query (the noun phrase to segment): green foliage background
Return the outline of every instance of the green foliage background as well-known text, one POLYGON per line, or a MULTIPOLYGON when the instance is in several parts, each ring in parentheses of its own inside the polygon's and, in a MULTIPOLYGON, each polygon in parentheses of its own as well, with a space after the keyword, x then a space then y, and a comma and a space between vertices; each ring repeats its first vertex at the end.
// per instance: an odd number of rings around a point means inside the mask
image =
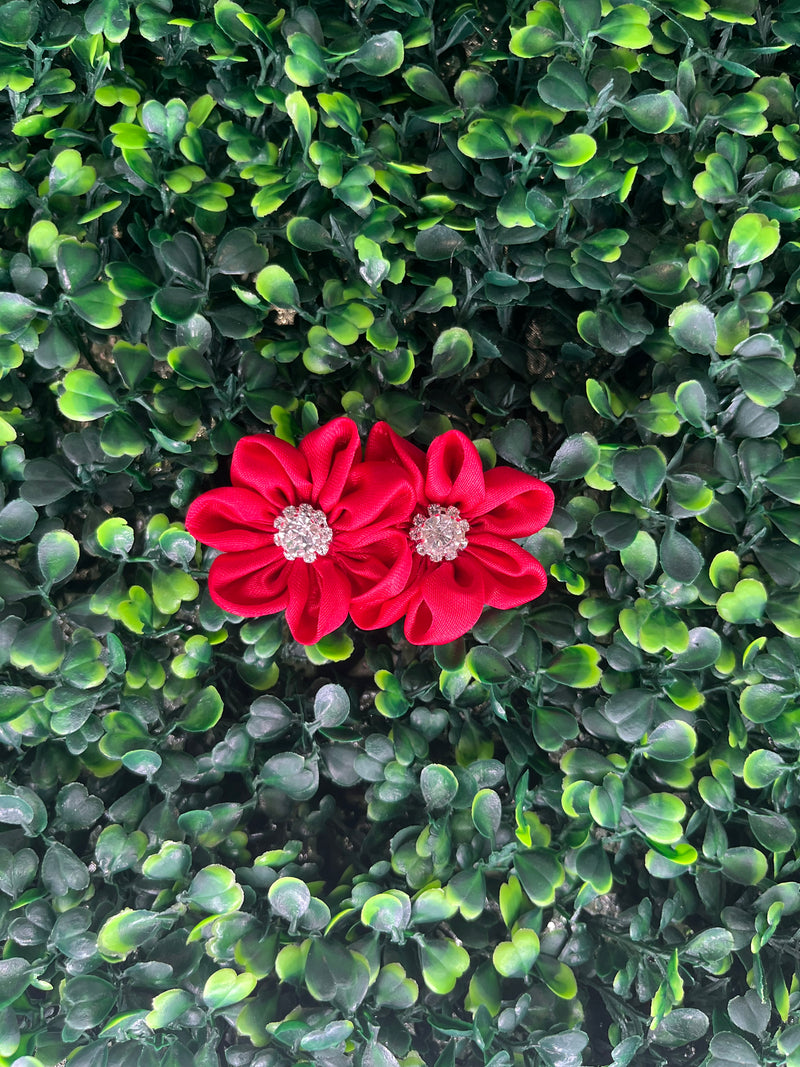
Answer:
POLYGON ((800 743, 800 399, 794 367, 800 272, 800 113, 796 81, 800 4, 729 0, 539 0, 535 5, 378 0, 287 8, 230 0, 5 0, 0 6, 0 548, 0 1064, 76 1066, 382 1067, 799 1064, 797 772, 800 743), (515 613, 488 612, 467 639, 435 650, 408 647, 400 632, 339 632, 307 651, 291 642, 280 618, 244 621, 221 612, 205 594, 207 559, 180 523, 191 498, 226 479, 227 458, 241 434, 269 429, 290 441, 345 412, 365 431, 380 418, 423 445, 452 425, 474 438, 487 467, 504 460, 553 482, 558 504, 550 526, 526 542, 552 575, 544 598, 515 613))

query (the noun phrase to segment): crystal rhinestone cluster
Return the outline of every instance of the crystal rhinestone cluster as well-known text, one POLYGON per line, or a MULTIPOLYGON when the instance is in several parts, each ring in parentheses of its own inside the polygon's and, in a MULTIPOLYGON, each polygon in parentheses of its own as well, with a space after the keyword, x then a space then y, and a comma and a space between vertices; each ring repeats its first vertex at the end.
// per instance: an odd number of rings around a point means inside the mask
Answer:
POLYGON ((459 510, 453 506, 444 507, 437 504, 430 504, 427 517, 420 514, 415 516, 409 533, 410 539, 416 543, 416 551, 419 555, 426 556, 436 563, 445 560, 454 560, 461 551, 467 547, 466 533, 470 530, 468 521, 461 518, 459 510))
POLYGON ((291 505, 285 508, 281 514, 275 518, 276 533, 274 537, 275 544, 282 549, 286 560, 301 559, 307 563, 313 563, 318 556, 323 556, 328 553, 333 534, 328 524, 325 514, 306 503, 296 506, 291 505))

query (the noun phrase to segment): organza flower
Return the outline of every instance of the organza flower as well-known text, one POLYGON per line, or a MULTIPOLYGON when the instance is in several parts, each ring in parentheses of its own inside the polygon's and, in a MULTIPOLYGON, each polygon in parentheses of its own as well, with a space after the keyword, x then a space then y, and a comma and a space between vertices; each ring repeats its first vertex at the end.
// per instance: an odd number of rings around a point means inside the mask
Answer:
POLYGON ((356 424, 343 416, 309 433, 297 448, 269 434, 247 436, 237 443, 231 463, 231 487, 212 490, 199 496, 189 508, 185 526, 196 539, 222 552, 211 564, 208 587, 213 600, 226 610, 249 618, 284 611, 293 638, 304 644, 313 644, 345 622, 352 597, 393 598, 404 589, 412 567, 405 534, 398 529, 407 521, 416 499, 405 470, 389 461, 364 462, 356 424))
POLYGON ((457 639, 472 628, 485 606, 506 609, 519 606, 541 595, 547 583, 543 565, 511 539, 528 536, 544 526, 553 512, 553 491, 538 479, 513 468, 500 467, 484 472, 478 451, 465 435, 453 429, 434 439, 426 453, 398 436, 386 423, 378 423, 370 433, 365 454, 367 462, 390 462, 403 469, 414 488, 415 506, 406 528, 406 548, 412 561, 405 589, 392 596, 375 597, 370 591, 353 598, 350 610, 354 623, 365 630, 389 625, 405 615, 405 634, 410 643, 437 645, 457 639))

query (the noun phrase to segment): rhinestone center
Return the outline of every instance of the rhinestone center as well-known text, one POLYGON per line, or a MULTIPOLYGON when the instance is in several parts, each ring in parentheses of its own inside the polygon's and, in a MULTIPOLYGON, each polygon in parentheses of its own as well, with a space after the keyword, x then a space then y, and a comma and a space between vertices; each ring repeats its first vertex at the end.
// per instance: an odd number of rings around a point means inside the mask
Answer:
POLYGON ((428 517, 419 514, 414 518, 409 535, 412 541, 416 542, 416 552, 420 555, 425 556, 436 562, 444 560, 454 560, 467 545, 466 535, 469 529, 469 522, 461 518, 459 510, 453 506, 444 507, 437 504, 428 505, 428 517))
POLYGON ((297 506, 289 505, 275 520, 276 532, 274 536, 275 544, 282 549, 286 560, 301 559, 307 563, 313 563, 318 556, 323 556, 328 553, 333 534, 322 511, 314 508, 309 504, 304 503, 297 506))

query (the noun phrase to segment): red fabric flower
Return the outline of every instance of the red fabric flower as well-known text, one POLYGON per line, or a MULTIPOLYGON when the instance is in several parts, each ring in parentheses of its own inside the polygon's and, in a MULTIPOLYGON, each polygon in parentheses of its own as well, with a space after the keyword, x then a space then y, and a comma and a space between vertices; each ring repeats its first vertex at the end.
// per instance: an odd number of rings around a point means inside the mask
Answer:
POLYGON ((478 450, 464 434, 454 430, 435 438, 426 454, 393 432, 385 422, 373 427, 366 448, 367 462, 390 462, 403 469, 414 488, 416 506, 406 527, 411 561, 406 587, 396 594, 376 596, 370 590, 354 598, 350 608, 353 621, 363 630, 387 626, 406 614, 405 634, 410 643, 438 645, 457 639, 472 628, 486 605, 503 609, 518 607, 543 593, 547 579, 542 565, 512 540, 530 535, 544 526, 553 512, 553 491, 539 479, 512 468, 496 468, 484 473, 478 450))
POLYGON ((268 434, 245 437, 236 444, 231 467, 232 487, 208 491, 191 503, 185 525, 194 538, 223 552, 211 564, 208 588, 214 601, 227 611, 250 618, 284 611, 293 637, 303 644, 313 644, 345 622, 353 596, 392 600, 405 588, 412 565, 405 533, 399 531, 414 506, 414 492, 403 469, 386 461, 363 462, 357 429, 354 421, 342 416, 308 434, 298 448, 268 434))

